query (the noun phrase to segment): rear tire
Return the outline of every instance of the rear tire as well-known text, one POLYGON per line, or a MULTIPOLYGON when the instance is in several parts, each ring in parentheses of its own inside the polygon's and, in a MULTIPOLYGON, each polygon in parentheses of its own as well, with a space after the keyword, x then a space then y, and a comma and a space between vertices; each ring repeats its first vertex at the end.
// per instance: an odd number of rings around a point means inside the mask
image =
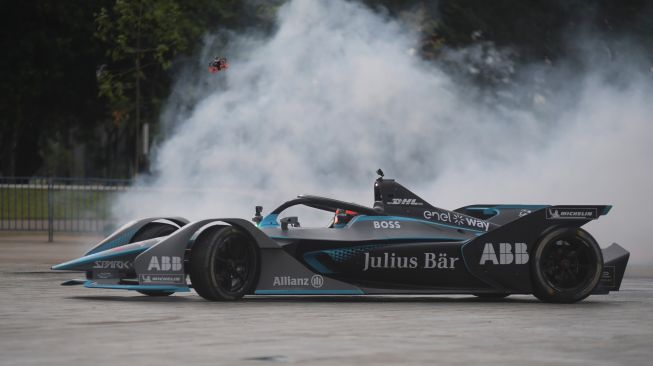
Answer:
POLYGON ((259 252, 254 240, 240 230, 230 226, 224 226, 199 236, 191 249, 189 273, 192 285, 196 292, 205 299, 213 301, 221 301, 238 300, 253 290, 257 280, 259 264, 259 252))
POLYGON ((603 259, 601 250, 594 238, 585 230, 578 228, 559 228, 543 236, 536 245, 531 261, 531 273, 534 295, 539 299, 545 302, 562 303, 573 303, 581 300, 590 295, 599 282, 603 268, 603 259))

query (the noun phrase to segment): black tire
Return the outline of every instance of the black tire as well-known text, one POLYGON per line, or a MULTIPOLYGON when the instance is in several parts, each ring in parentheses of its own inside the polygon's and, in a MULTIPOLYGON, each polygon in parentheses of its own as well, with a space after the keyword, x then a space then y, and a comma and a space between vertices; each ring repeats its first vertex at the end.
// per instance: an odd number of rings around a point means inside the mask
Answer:
POLYGON ((198 237, 192 247, 190 258, 190 277, 193 287, 198 294, 207 300, 218 301, 238 300, 253 290, 257 280, 259 264, 259 252, 254 240, 241 231, 233 227, 226 226, 218 228, 198 237))
MULTIPOLYGON (((170 235, 179 228, 170 224, 153 222, 146 225, 142 228, 134 235, 130 241, 130 243, 133 243, 154 238, 170 235)), ((166 291, 146 290, 136 290, 141 294, 154 297, 162 297, 169 296, 173 294, 173 292, 166 291)))
POLYGON ((164 297, 169 296, 173 294, 173 292, 166 291, 146 290, 137 290, 137 292, 142 294, 145 295, 155 297, 164 297))
POLYGON ((498 299, 507 297, 511 294, 499 293, 477 293, 473 295, 480 298, 491 299, 498 299))
POLYGON ((134 235, 130 241, 130 243, 136 242, 169 235, 178 230, 178 227, 173 225, 164 223, 153 222, 146 225, 142 228, 134 235))
POLYGON ((534 295, 539 299, 545 302, 562 303, 573 303, 581 300, 590 295, 599 282, 603 268, 603 259, 601 250, 594 238, 585 230, 578 228, 560 228, 547 233, 538 241, 531 259, 531 273, 534 295))

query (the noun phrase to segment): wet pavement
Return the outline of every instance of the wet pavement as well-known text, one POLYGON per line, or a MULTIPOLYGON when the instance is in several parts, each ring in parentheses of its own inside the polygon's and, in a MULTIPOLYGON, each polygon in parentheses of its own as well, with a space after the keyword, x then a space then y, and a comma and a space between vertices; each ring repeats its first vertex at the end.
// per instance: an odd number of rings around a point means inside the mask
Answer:
POLYGON ((78 273, 49 272, 49 265, 77 256, 89 247, 88 238, 64 237, 53 244, 27 239, 0 237, 0 270, 2 293, 0 297, 0 365, 135 364, 175 365, 180 364, 336 364, 508 364, 521 365, 525 363, 540 365, 577 364, 611 365, 615 364, 648 365, 653 354, 653 278, 625 278, 621 291, 605 296, 593 296, 576 305, 542 304, 531 296, 512 296, 506 299, 491 301, 464 296, 356 297, 253 297, 234 303, 211 303, 192 293, 163 298, 152 298, 131 292, 58 286, 65 280, 79 277, 78 273))

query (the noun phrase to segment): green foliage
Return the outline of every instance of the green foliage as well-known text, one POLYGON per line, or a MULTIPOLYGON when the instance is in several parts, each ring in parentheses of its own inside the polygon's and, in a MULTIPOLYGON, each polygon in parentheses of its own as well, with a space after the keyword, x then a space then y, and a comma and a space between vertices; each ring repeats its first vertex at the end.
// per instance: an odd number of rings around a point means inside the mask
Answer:
MULTIPOLYGON (((61 189, 55 186, 52 195, 52 206, 53 218, 57 220, 76 219, 82 218, 87 219, 111 219, 110 204, 121 191, 85 189, 70 189, 65 187, 61 189)), ((47 220, 49 206, 47 185, 38 186, 35 185, 29 188, 21 187, 3 187, 0 191, 0 211, 3 220, 22 220, 26 219, 47 220)))
POLYGON ((107 98, 112 109, 128 113, 138 107, 140 97, 134 95, 140 81, 149 79, 158 73, 169 69, 175 56, 192 48, 202 30, 182 9, 176 0, 143 0, 135 1, 117 0, 112 8, 102 7, 95 17, 97 27, 96 37, 106 45, 106 54, 110 60, 110 65, 98 72, 99 95, 107 98))
POLYGON ((191 2, 179 0, 116 0, 112 6, 101 7, 95 14, 95 21, 97 28, 95 35, 105 48, 106 62, 97 72, 98 96, 105 99, 109 108, 109 118, 112 122, 112 127, 118 130, 115 137, 128 141, 125 150, 132 160, 131 174, 144 170, 147 162, 141 151, 142 145, 140 127, 145 123, 150 123, 153 127, 157 121, 162 102, 169 94, 170 78, 169 70, 178 56, 192 54, 198 47, 202 35, 213 22, 221 22, 236 16, 239 2, 233 0, 223 1, 200 0, 191 2))

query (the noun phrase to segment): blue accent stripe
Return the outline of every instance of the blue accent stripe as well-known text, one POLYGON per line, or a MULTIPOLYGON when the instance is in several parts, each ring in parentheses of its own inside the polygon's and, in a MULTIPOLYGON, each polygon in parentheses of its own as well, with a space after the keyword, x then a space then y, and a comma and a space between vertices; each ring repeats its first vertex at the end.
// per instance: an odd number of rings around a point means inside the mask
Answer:
MULTIPOLYGON (((327 249, 319 251, 328 255, 334 262, 341 263, 345 262, 351 259, 351 257, 373 250, 377 248, 386 246, 391 244, 368 244, 370 245, 365 245, 346 247, 339 248, 333 249, 327 249)), ((305 254, 311 254, 316 252, 310 252, 305 254)))
POLYGON ((304 259, 307 264, 315 271, 322 274, 329 274, 334 272, 321 263, 316 259, 316 255, 324 252, 320 251, 314 251, 316 252, 312 252, 306 253, 304 255, 304 259))
POLYGON ((528 209, 535 210, 543 208, 550 207, 549 205, 527 205, 509 204, 511 205, 505 204, 507 205, 502 205, 492 206, 488 208, 505 209, 528 209))
POLYGON ((487 208, 483 210, 483 214, 486 215, 491 216, 495 216, 499 214, 500 212, 500 210, 496 208, 487 208))
POLYGON ((602 215, 606 215, 608 214, 612 207, 612 205, 606 205, 603 210, 602 215))
POLYGON ((278 214, 268 214, 270 215, 265 216, 262 220, 258 225, 259 228, 273 227, 277 227, 281 225, 277 222, 278 214))
POLYGON ((359 289, 344 290, 312 289, 293 289, 289 290, 256 290, 255 293, 257 295, 313 295, 317 294, 324 295, 364 295, 363 291, 359 289))
MULTIPOLYGON (((430 240, 440 242, 455 242, 467 240, 466 238, 453 238, 429 236, 419 237, 410 237, 381 238, 373 239, 376 241, 383 242, 390 241, 414 241, 421 240, 419 241, 430 240)), ((294 237, 276 236, 269 236, 270 238, 282 240, 287 239, 292 239, 296 240, 301 238, 294 237)), ((321 240, 325 241, 338 242, 337 240, 327 239, 314 239, 317 240, 321 240)), ((484 234, 484 232, 473 233, 478 236, 484 234)), ((344 240, 344 242, 350 242, 352 241, 344 240)), ((384 244, 392 244, 390 243, 381 243, 384 244)))
POLYGON ((91 288, 111 289, 134 290, 147 290, 156 291, 179 292, 188 292, 191 290, 187 287, 168 285, 130 285, 108 284, 99 284, 92 281, 87 281, 84 283, 84 287, 91 288))
POLYGON ((467 207, 463 209, 466 211, 482 211, 484 215, 495 216, 499 214, 502 209, 520 209, 534 211, 544 208, 551 207, 546 205, 495 205, 497 206, 485 207, 467 207))
POLYGON ((330 269, 317 259, 317 255, 324 254, 328 255, 334 262, 341 263, 347 260, 352 256, 363 252, 390 245, 390 243, 380 243, 376 244, 370 244, 354 246, 320 250, 305 253, 303 256, 305 262, 315 271, 322 274, 327 274, 334 273, 334 271, 330 269))
MULTIPOLYGON (((438 242, 457 242, 467 240, 466 238, 455 238, 437 237, 431 236, 429 237, 426 236, 422 237, 399 237, 383 239, 381 240, 392 241, 415 241, 419 240, 422 241, 426 240, 430 240, 438 242)), ((475 233, 475 235, 479 235, 485 233, 483 232, 481 233, 475 233)))
POLYGON ((136 234, 137 229, 133 229, 125 231, 112 240, 101 245, 87 253, 87 255, 94 254, 103 251, 107 250, 127 244, 132 238, 134 234, 136 234))
POLYGON ((359 216, 357 221, 387 220, 403 221, 418 222, 422 223, 427 224, 462 230, 480 233, 486 233, 486 231, 473 229, 465 227, 445 224, 421 219, 404 217, 396 216, 359 216))
POLYGON ((503 209, 519 209, 538 210, 543 208, 550 207, 549 205, 518 205, 505 205, 487 206, 469 207, 465 207, 464 210, 469 211, 487 211, 489 210, 497 212, 503 209))

